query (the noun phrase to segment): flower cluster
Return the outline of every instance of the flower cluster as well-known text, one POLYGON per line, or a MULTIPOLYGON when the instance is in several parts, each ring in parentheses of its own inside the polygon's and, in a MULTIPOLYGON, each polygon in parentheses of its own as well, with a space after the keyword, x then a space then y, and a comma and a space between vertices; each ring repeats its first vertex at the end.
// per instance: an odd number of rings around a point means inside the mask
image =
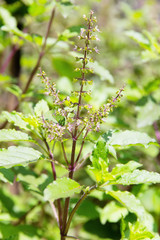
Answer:
POLYGON ((60 105, 61 103, 59 96, 59 91, 57 91, 56 86, 57 85, 53 82, 52 84, 50 80, 46 75, 46 73, 40 69, 40 74, 38 74, 39 78, 40 76, 43 84, 44 82, 45 86, 45 91, 46 95, 52 96, 54 101, 55 106, 56 105, 60 105))
POLYGON ((61 139, 62 139, 65 132, 65 126, 63 126, 58 123, 56 123, 52 121, 44 120, 44 119, 42 120, 43 124, 43 128, 46 129, 47 133, 47 137, 51 140, 50 141, 54 140, 55 141, 61 141, 61 139))
POLYGON ((83 41, 83 47, 77 46, 75 48, 76 50, 81 52, 81 56, 76 57, 76 60, 80 62, 80 66, 75 69, 76 73, 77 71, 81 75, 74 80, 79 81, 80 85, 80 91, 73 91, 70 96, 68 96, 61 100, 61 95, 59 91, 57 91, 55 83, 52 83, 46 75, 42 70, 39 75, 44 83, 47 94, 53 97, 53 101, 56 106, 54 110, 54 117, 55 121, 50 121, 42 119, 42 123, 48 134, 48 138, 52 141, 53 140, 63 141, 65 137, 66 138, 78 138, 83 131, 87 133, 83 136, 86 136, 89 131, 100 131, 100 126, 104 120, 113 109, 122 96, 122 94, 124 87, 120 89, 117 93, 116 97, 111 99, 97 110, 93 106, 89 104, 85 104, 83 99, 86 95, 90 95, 92 91, 85 91, 85 84, 92 84, 91 80, 87 79, 86 75, 89 73, 93 73, 93 69, 87 67, 88 61, 93 62, 92 58, 87 55, 94 52, 98 53, 97 47, 90 48, 92 47, 90 45, 92 40, 100 41, 96 34, 99 30, 97 25, 95 25, 97 21, 95 16, 94 18, 92 10, 88 19, 85 15, 83 16, 87 24, 87 29, 81 28, 79 39, 83 41), (75 97, 76 103, 71 101, 72 97, 75 97))
POLYGON ((87 127, 88 131, 94 130, 95 131, 99 131, 100 129, 100 124, 107 118, 109 113, 112 111, 113 111, 113 107, 116 107, 116 103, 120 101, 121 97, 123 96, 122 92, 124 91, 124 87, 123 87, 116 93, 117 95, 111 99, 108 100, 107 104, 102 105, 98 110, 94 110, 93 106, 91 105, 86 105, 85 107, 87 110, 87 117, 86 115, 85 120, 87 127))
POLYGON ((77 67, 75 70, 76 72, 80 72, 81 77, 73 79, 81 82, 81 85, 83 85, 87 83, 91 84, 92 82, 92 81, 85 78, 85 75, 89 73, 93 73, 93 69, 86 66, 88 63, 89 62, 93 62, 93 59, 88 55, 94 52, 99 53, 97 46, 91 48, 90 45, 91 45, 91 41, 98 41, 100 40, 96 34, 94 33, 99 32, 100 32, 97 25, 94 24, 98 21, 97 20, 96 17, 93 17, 94 12, 92 11, 90 12, 90 16, 88 19, 85 14, 83 17, 85 20, 87 24, 87 29, 81 28, 80 35, 77 37, 81 40, 85 40, 84 41, 83 47, 79 46, 75 46, 75 50, 76 50, 82 53, 82 56, 76 58, 77 61, 81 61, 81 67, 77 67))

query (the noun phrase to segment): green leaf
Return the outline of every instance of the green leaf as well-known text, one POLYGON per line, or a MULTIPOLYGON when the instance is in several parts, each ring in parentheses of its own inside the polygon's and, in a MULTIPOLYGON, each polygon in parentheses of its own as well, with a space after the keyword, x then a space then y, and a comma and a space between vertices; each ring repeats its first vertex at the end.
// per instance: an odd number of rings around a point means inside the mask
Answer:
POLYGON ((157 104, 154 102, 150 100, 145 105, 141 107, 137 107, 138 114, 137 119, 137 127, 142 128, 140 127, 144 127, 150 125, 151 125, 160 118, 160 108, 159 104, 157 104))
POLYGON ((4 182, 6 182, 13 183, 14 179, 14 172, 10 169, 1 168, 0 171, 0 180, 4 182))
POLYGON ((92 166, 90 166, 88 167, 89 171, 93 172, 94 175, 97 182, 101 182, 101 183, 109 180, 113 180, 115 178, 109 173, 108 172, 109 161, 108 158, 108 149, 106 145, 106 142, 102 141, 98 141, 96 145, 94 150, 93 151, 91 156, 92 166))
POLYGON ((33 139, 27 134, 20 131, 17 131, 13 129, 2 129, 4 130, 0 130, 0 142, 9 141, 28 141, 33 139))
POLYGON ((11 85, 11 86, 6 88, 6 90, 13 94, 14 95, 19 99, 21 98, 22 92, 21 88, 19 86, 15 85, 11 85))
POLYGON ((142 51, 141 55, 143 62, 154 61, 159 60, 160 59, 160 55, 157 53, 153 51, 149 50, 144 50, 146 51, 142 51))
POLYGON ((142 46, 146 48, 150 47, 149 46, 149 40, 148 39, 144 37, 145 36, 140 33, 132 30, 129 31, 126 31, 126 35, 130 37, 132 39, 138 43, 142 46))
POLYGON ((106 81, 106 80, 110 82, 110 83, 114 83, 114 79, 110 72, 102 66, 96 61, 93 62, 95 63, 90 63, 89 61, 88 65, 89 67, 94 69, 94 73, 98 75, 100 77, 101 81, 106 81))
POLYGON ((9 27, 10 28, 16 28, 17 23, 15 18, 12 16, 11 16, 10 12, 6 9, 2 7, 0 7, 0 16, 2 19, 5 25, 9 27))
POLYGON ((2 114, 9 122, 14 123, 14 125, 20 128, 25 130, 29 130, 29 127, 26 126, 28 125, 23 119, 23 114, 21 113, 17 113, 19 112, 14 111, 10 113, 6 111, 3 111, 2 114))
POLYGON ((96 144, 96 145, 92 153, 91 159, 93 166, 98 168, 99 164, 99 160, 102 159, 105 161, 106 161, 107 164, 109 164, 108 157, 107 159, 108 155, 108 149, 106 145, 106 142, 102 141, 98 141, 96 144))
POLYGON ((142 240, 147 239, 145 240, 149 239, 147 240, 151 239, 154 240, 152 239, 159 240, 160 238, 159 236, 158 238, 158 234, 156 237, 156 234, 150 231, 142 224, 140 224, 142 223, 138 221, 134 224, 129 223, 130 234, 129 237, 130 240, 142 240))
POLYGON ((75 181, 71 179, 67 178, 63 177, 65 178, 59 178, 55 181, 47 186, 47 187, 44 191, 44 199, 49 201, 53 201, 60 198, 66 198, 71 196, 75 193, 79 193, 81 191, 82 187, 75 181))
POLYGON ((131 173, 126 173, 120 176, 122 177, 120 178, 119 179, 114 181, 114 184, 118 184, 127 185, 133 184, 150 183, 160 183, 160 174, 155 172, 149 172, 145 170, 136 170, 131 173))
POLYGON ((150 137, 145 133, 143 133, 136 131, 132 131, 128 130, 124 131, 111 131, 111 130, 107 132, 109 133, 103 134, 103 137, 106 141, 108 145, 124 147, 134 146, 137 145, 141 145, 147 147, 151 144, 156 143, 156 140, 150 137))
POLYGON ((24 224, 23 224, 16 226, 14 226, 8 222, 0 222, 0 226, 2 237, 3 235, 3 240, 16 240, 21 239, 19 238, 26 240, 30 240, 30 239, 34 240, 38 240, 40 238, 36 236, 39 236, 38 229, 39 228, 32 225, 24 224), (20 238, 19 237, 20 235, 20 238))
POLYGON ((129 192, 125 191, 124 192, 120 191, 107 191, 106 193, 110 195, 114 198, 119 202, 131 212, 135 214, 138 218, 139 221, 145 226, 149 229, 152 230, 153 228, 153 220, 152 216, 148 213, 146 211, 141 203, 139 199, 137 199, 134 195, 129 192))
POLYGON ((116 160, 117 158, 117 156, 116 151, 114 147, 110 145, 107 146, 110 156, 111 154, 116 160))
POLYGON ((21 118, 26 122, 28 129, 36 129, 40 127, 38 126, 42 126, 41 125, 39 117, 34 116, 30 114, 21 118))
POLYGON ((59 82, 58 80, 57 85, 58 90, 59 90, 64 93, 66 94, 70 94, 70 92, 74 90, 73 89, 72 83, 69 78, 68 78, 64 76, 64 77, 59 78, 59 82))
POLYGON ((78 35, 77 32, 71 32, 70 29, 66 29, 58 36, 58 40, 61 41, 69 41, 69 39, 74 37, 78 35))
POLYGON ((1 167, 5 167, 7 168, 12 167, 18 165, 23 165, 28 164, 32 162, 36 161, 40 158, 41 154, 39 151, 32 149, 34 148, 25 147, 17 146, 19 147, 12 146, 7 149, 1 149, 0 154, 0 165, 1 167))
POLYGON ((38 177, 31 175, 22 175, 21 173, 17 175, 17 179, 15 180, 22 182, 26 188, 30 191, 32 191, 36 192, 40 194, 43 194, 42 189, 43 186, 45 185, 45 186, 49 184, 49 183, 53 181, 53 179, 52 179, 45 174, 40 174, 42 175, 38 177))
POLYGON ((45 114, 45 113, 49 111, 49 107, 46 101, 42 99, 43 100, 41 100, 36 104, 34 108, 34 112, 36 116, 41 116, 45 114))
POLYGON ((12 80, 11 76, 7 75, 0 74, 0 82, 8 82, 12 80))
POLYGON ((102 224, 104 224, 108 221, 109 222, 117 222, 123 217, 121 216, 125 217, 128 213, 128 210, 124 207, 114 201, 112 201, 106 205, 103 209, 100 209, 100 220, 102 224))
POLYGON ((2 31, 5 31, 13 34, 19 37, 20 38, 24 39, 30 42, 34 42, 31 35, 29 35, 29 34, 22 31, 16 27, 14 28, 12 28, 8 26, 3 26, 1 27, 2 31))
POLYGON ((122 176, 123 176, 124 173, 129 173, 133 171, 137 168, 141 167, 143 165, 134 161, 130 161, 126 164, 117 164, 115 168, 113 168, 111 174, 117 177, 122 176))
POLYGON ((19 127, 20 128, 24 130, 27 130, 28 131, 32 129, 32 131, 35 127, 35 129, 39 127, 40 125, 40 123, 39 118, 30 114, 26 116, 25 116, 21 113, 14 111, 10 113, 6 111, 3 111, 2 116, 4 117, 10 122, 14 123, 14 125, 19 127))
POLYGON ((101 183, 107 182, 115 179, 115 178, 112 174, 108 172, 108 166, 106 162, 104 160, 100 159, 98 164, 99 165, 94 167, 88 166, 88 171, 93 173, 94 180, 96 180, 96 182, 101 183))

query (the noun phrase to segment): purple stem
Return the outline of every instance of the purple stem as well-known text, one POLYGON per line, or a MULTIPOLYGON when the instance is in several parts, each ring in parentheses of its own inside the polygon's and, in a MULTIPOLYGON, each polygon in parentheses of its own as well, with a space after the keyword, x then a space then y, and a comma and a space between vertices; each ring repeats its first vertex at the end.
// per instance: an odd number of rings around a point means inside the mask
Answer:
POLYGON ((160 145, 160 133, 157 122, 154 122, 153 125, 155 131, 156 139, 157 137, 157 141, 160 145))
POLYGON ((0 70, 0 74, 3 74, 8 66, 9 64, 16 52, 19 48, 19 46, 17 45, 15 45, 13 46, 11 51, 2 65, 0 70))

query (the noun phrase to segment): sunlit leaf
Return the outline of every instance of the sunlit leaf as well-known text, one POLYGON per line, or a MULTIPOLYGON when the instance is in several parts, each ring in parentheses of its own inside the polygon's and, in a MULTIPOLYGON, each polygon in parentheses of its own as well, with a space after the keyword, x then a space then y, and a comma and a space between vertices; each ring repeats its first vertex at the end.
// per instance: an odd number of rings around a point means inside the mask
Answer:
POLYGON ((22 113, 17 113, 19 112, 14 111, 10 113, 6 111, 3 111, 2 114, 9 122, 14 123, 14 125, 20 128, 25 130, 29 130, 30 129, 26 126, 28 125, 23 119, 22 121, 23 115, 22 113))
POLYGON ((106 193, 110 195, 114 198, 119 202, 131 212, 135 214, 138 218, 139 221, 145 226, 149 229, 152 230, 153 228, 153 220, 152 216, 148 213, 146 211, 140 201, 140 200, 135 197, 132 193, 125 191, 124 192, 120 191, 109 191, 106 193))
POLYGON ((128 173, 122 174, 120 178, 113 182, 116 184, 130 185, 133 184, 150 183, 160 183, 160 174, 155 172, 149 172, 145 170, 135 170, 131 173, 128 173))
POLYGON ((127 130, 125 131, 108 131, 108 133, 103 134, 103 138, 106 140, 107 144, 114 146, 128 147, 134 145, 142 145, 146 147, 150 144, 152 144, 156 142, 156 140, 150 137, 145 133, 140 132, 136 131, 133 131, 127 130))
POLYGON ((107 204, 104 208, 99 210, 100 214, 100 220, 102 224, 105 224, 107 221, 112 222, 117 222, 123 217, 121 216, 125 217, 128 213, 128 210, 124 207, 120 205, 113 201, 111 201, 111 202, 107 204))
POLYGON ((44 197, 46 201, 53 201, 60 198, 66 198, 71 196, 75 193, 79 193, 81 191, 82 187, 75 181, 71 179, 67 178, 63 177, 65 178, 59 178, 55 181, 47 186, 47 187, 44 191, 44 197))
POLYGON ((41 116, 45 114, 45 113, 49 111, 49 107, 46 101, 42 99, 43 100, 41 100, 36 104, 34 108, 34 113, 35 111, 36 116, 41 116))
POLYGON ((105 160, 108 165, 109 162, 107 156, 108 158, 108 149, 106 145, 106 142, 102 141, 98 141, 96 144, 96 145, 92 153, 91 158, 91 159, 93 166, 98 168, 99 164, 99 160, 101 159, 105 160))
POLYGON ((23 147, 19 146, 18 147, 12 146, 7 149, 1 149, 0 154, 0 165, 1 167, 5 167, 7 168, 12 167, 18 165, 22 165, 29 164, 29 163, 37 161, 40 158, 41 154, 40 152, 32 148, 27 147, 23 147))
POLYGON ((159 240, 160 238, 159 236, 152 232, 147 229, 145 225, 144 227, 143 223, 142 225, 141 222, 138 221, 134 224, 129 223, 130 234, 129 237, 130 240, 142 240, 147 239, 145 240, 149 239, 147 240, 152 239, 159 240))
POLYGON ((0 142, 5 141, 23 141, 32 140, 30 136, 27 136, 29 135, 20 131, 17 131, 13 129, 3 129, 1 130, 0 131, 0 142))
POLYGON ((106 142, 102 141, 98 141, 93 151, 91 156, 92 166, 90 166, 88 167, 89 171, 93 172, 94 175, 97 182, 104 182, 109 180, 113 180, 115 178, 109 173, 108 172, 109 161, 108 158, 108 149, 106 145, 106 142))
POLYGON ((11 16, 10 12, 6 9, 2 7, 0 7, 0 16, 3 20, 4 24, 10 28, 16 28, 17 23, 15 18, 12 16, 11 16))
POLYGON ((145 105, 141 107, 137 107, 138 112, 137 121, 137 125, 139 128, 144 127, 150 125, 151 125, 160 118, 160 108, 159 104, 157 104, 154 102, 150 100, 145 105))
POLYGON ((143 165, 139 163, 134 161, 130 161, 126 164, 117 164, 116 167, 113 168, 111 174, 117 177, 121 176, 125 173, 129 173, 136 169, 137 168, 141 167, 143 165))

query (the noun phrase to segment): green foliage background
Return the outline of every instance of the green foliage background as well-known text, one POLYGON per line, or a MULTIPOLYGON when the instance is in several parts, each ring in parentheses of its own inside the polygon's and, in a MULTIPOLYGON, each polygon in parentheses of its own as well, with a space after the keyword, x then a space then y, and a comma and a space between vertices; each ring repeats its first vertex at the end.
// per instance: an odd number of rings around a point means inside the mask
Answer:
MULTIPOLYGON (((19 110, 24 113, 32 113, 35 105, 39 100, 44 99, 52 106, 52 100, 44 95, 44 88, 39 78, 35 75, 29 89, 23 95, 22 92, 35 65, 40 52, 52 8, 56 4, 56 12, 51 31, 47 40, 46 50, 40 65, 50 78, 56 82, 58 89, 62 91, 64 96, 74 89, 73 78, 77 75, 74 71, 75 65, 75 58, 74 45, 77 41, 76 37, 83 26, 82 18, 83 14, 87 15, 91 8, 97 17, 100 30, 99 55, 93 57, 96 61, 94 68, 95 73, 92 77, 94 83, 91 87, 94 97, 91 102, 97 107, 115 94, 118 88, 126 84, 124 97, 102 127, 105 132, 110 129, 133 130, 147 133, 151 137, 160 142, 160 130, 159 126, 160 108, 160 74, 159 61, 160 55, 159 30, 160 18, 159 14, 160 8, 160 2, 155 0, 137 0, 133 1, 117 0, 98 0, 64 1, 28 0, 15 1, 17 0, 0 0, 0 110, 12 110, 19 99, 20 103, 19 110), (11 53, 15 53, 9 62, 8 59, 11 53)), ((49 163, 39 160, 37 164, 32 164, 27 167, 19 166, 5 170, 1 167, 0 172, 1 185, 0 192, 0 239, 11 240, 40 240, 59 240, 59 231, 48 204, 44 202, 43 198, 40 194, 52 180, 52 175, 49 163)), ((103 193, 95 191, 83 203, 78 210, 73 220, 70 233, 84 240, 121 239, 120 228, 122 214, 126 222, 134 222, 136 218, 135 212, 130 213, 121 205, 114 201, 111 193, 103 193)), ((111 162, 111 168, 117 163, 127 163, 130 159, 143 164, 146 170, 160 172, 160 155, 158 146, 152 145, 147 148, 140 146, 136 147, 131 145, 125 149, 118 148, 116 159, 112 153, 111 162)), ((141 202, 145 209, 153 215, 155 232, 160 232, 160 190, 158 185, 141 184, 122 188, 133 193, 141 202)), ((82 185, 92 184, 90 177, 91 173, 87 170, 79 169, 75 175, 82 185)), ((65 176, 66 170, 57 164, 58 176, 65 176)), ((92 150, 92 144, 88 143, 85 147, 84 153, 92 150)), ((56 159, 61 159, 60 149, 56 147, 56 159)), ((8 147, 2 135, 1 147, 8 147)), ((0 115, 0 123, 4 123, 4 115, 0 115)), ((134 235, 135 229, 132 229, 132 239, 137 239, 134 235)), ((30 147, 32 143, 20 144, 30 147)), ((76 196, 72 201, 72 206, 76 201, 76 196)), ((92 140, 98 139, 98 133, 92 140)), ((148 239, 144 237, 138 239, 148 239)))

